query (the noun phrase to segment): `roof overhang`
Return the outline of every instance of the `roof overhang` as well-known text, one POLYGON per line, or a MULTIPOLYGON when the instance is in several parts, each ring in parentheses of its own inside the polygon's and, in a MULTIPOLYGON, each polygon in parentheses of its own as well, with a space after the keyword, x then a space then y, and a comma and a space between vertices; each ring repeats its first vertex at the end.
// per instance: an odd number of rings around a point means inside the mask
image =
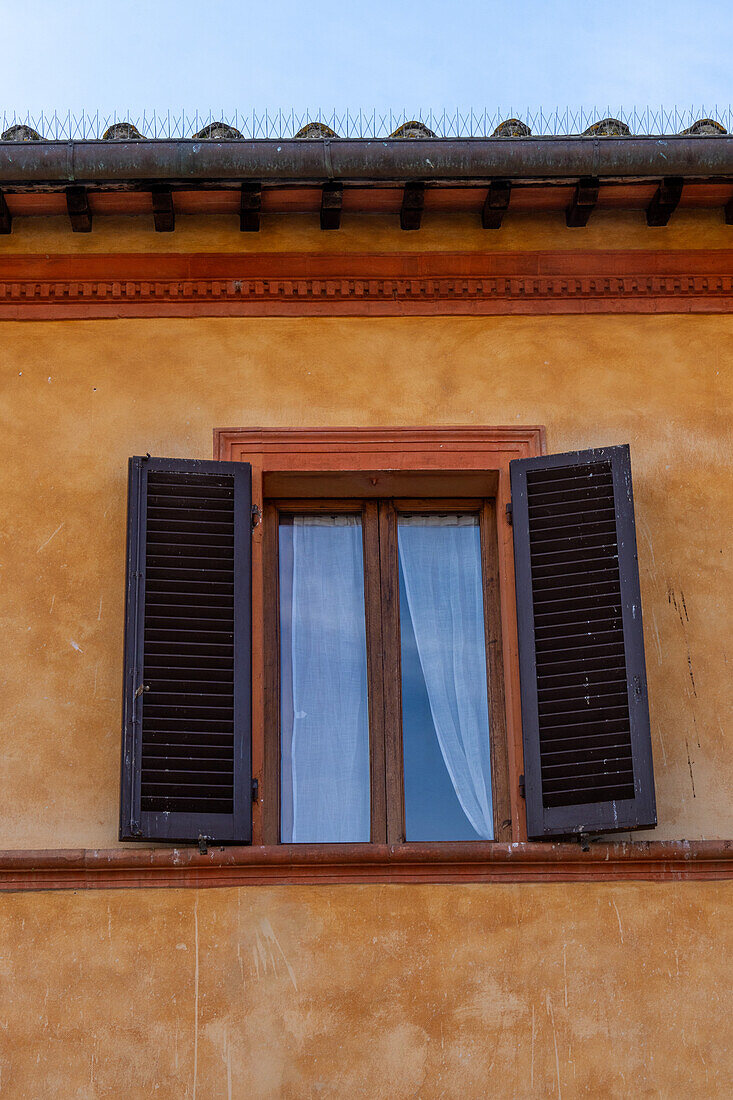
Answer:
POLYGON ((733 223, 733 135, 661 137, 572 137, 371 139, 199 140, 0 141, 0 233, 10 233, 14 216, 67 214, 74 232, 89 232, 95 215, 152 214, 156 231, 173 231, 177 213, 239 213, 242 231, 258 231, 261 214, 320 212, 321 229, 339 229, 342 213, 399 213, 401 229, 420 229, 422 213, 469 213, 480 217, 484 229, 499 229, 511 202, 512 213, 564 210, 568 227, 585 227, 596 208, 643 209, 649 226, 665 226, 677 207, 724 209, 726 222, 733 223))

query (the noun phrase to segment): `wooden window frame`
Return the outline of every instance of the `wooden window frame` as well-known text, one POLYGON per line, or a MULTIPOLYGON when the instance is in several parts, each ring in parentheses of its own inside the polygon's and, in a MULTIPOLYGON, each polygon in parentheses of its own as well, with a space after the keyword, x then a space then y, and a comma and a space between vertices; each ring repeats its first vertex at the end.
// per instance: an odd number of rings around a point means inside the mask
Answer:
MULTIPOLYGON (((253 807, 253 845, 276 845, 279 831, 279 810, 273 806, 272 782, 279 780, 279 741, 268 727, 272 699, 279 695, 277 648, 276 614, 265 614, 266 608, 277 610, 276 572, 268 564, 277 561, 276 502, 301 509, 309 499, 312 507, 333 510, 334 502, 367 501, 366 508, 388 498, 411 500, 479 499, 494 502, 482 508, 482 563, 487 583, 487 660, 495 664, 494 684, 503 684, 503 698, 491 702, 496 747, 506 752, 507 814, 511 823, 496 840, 526 840, 525 814, 519 787, 523 767, 512 533, 506 509, 510 501, 509 462, 546 453, 543 427, 493 428, 214 429, 214 457, 224 461, 248 461, 252 467, 252 501, 255 520, 252 543, 252 770, 261 794, 253 807)), ((386 767, 392 786, 399 782, 401 799, 401 773, 394 761, 386 767)), ((387 843, 399 844, 399 821, 388 825, 387 843)), ((387 547, 392 536, 387 528, 379 533, 387 547)), ((365 571, 365 589, 373 583, 365 571)), ((369 844, 343 846, 360 850, 369 844)), ((378 629, 372 618, 366 629, 378 629)), ((391 645, 395 645, 393 613, 391 645)))
POLYGON ((366 500, 294 498, 285 501, 265 499, 263 517, 266 550, 264 564, 265 588, 269 595, 264 607, 266 648, 269 655, 265 684, 266 761, 263 780, 263 837, 266 844, 280 843, 281 719, 279 559, 278 534, 283 517, 298 514, 341 513, 361 516, 364 558, 364 584, 369 716, 371 843, 405 844, 406 838, 400 673, 401 657, 400 609, 397 588, 397 525, 401 514, 457 512, 477 516, 480 534, 484 620, 486 636, 486 669, 491 737, 491 764, 494 840, 511 840, 511 824, 501 652, 493 640, 501 637, 501 619, 498 601, 498 565, 494 498, 435 498, 366 500))

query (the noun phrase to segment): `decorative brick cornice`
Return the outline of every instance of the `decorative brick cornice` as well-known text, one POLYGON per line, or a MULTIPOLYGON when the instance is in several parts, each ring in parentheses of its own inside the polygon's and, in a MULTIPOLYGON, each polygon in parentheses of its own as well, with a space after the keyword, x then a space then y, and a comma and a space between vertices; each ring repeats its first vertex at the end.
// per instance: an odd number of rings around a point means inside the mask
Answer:
POLYGON ((181 316, 413 315, 696 312, 711 313, 729 312, 733 307, 733 261, 728 250, 707 251, 603 252, 332 254, 115 254, 76 256, 0 256, 0 319, 28 319, 181 316))

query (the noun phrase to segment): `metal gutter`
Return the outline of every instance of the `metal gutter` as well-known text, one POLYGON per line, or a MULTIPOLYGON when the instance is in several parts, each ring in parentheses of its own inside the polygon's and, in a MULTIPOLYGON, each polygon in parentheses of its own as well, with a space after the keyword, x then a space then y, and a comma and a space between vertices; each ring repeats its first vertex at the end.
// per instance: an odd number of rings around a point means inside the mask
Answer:
POLYGON ((44 141, 0 142, 0 186, 91 184, 141 185, 150 181, 232 181, 250 178, 268 182, 293 182, 336 180, 373 183, 419 180, 440 182, 499 179, 548 181, 589 176, 604 179, 658 179, 671 176, 703 180, 733 178, 733 136, 674 136, 666 137, 552 137, 473 139, 298 140, 232 141, 160 140, 48 142, 44 141))

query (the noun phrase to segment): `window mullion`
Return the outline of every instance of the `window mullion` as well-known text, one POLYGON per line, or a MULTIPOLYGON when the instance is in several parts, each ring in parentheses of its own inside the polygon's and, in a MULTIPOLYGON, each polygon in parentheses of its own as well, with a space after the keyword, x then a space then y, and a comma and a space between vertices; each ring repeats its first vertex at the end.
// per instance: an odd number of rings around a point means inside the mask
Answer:
POLYGON ((484 501, 480 517, 480 523, 487 675, 488 688, 494 836, 495 841, 512 841, 512 818, 509 782, 506 718, 503 674, 501 614, 495 501, 484 501))
POLYGON ((378 505, 376 501, 365 501, 362 521, 364 548, 364 581, 367 663, 370 760, 371 842, 376 843, 385 843, 387 838, 387 823, 385 777, 385 728, 383 666, 382 662, 383 630, 382 603, 380 572, 379 521, 378 505))
POLYGON ((387 842, 391 844, 403 843, 405 839, 404 791, 402 737, 401 656, 399 614, 399 579, 397 545, 397 519, 394 505, 390 500, 379 503, 379 537, 382 621, 383 634, 382 657, 384 692, 384 717, 387 817, 387 842))

